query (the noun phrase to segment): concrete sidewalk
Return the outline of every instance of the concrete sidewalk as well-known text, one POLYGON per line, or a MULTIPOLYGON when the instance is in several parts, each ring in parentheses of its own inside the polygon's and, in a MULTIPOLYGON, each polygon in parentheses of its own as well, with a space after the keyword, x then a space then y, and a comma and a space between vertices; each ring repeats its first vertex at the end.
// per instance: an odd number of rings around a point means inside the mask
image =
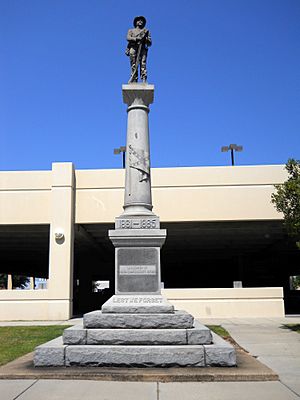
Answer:
POLYGON ((300 334, 294 332, 288 329, 282 328, 283 324, 300 324, 300 317, 287 317, 283 319, 243 320, 231 320, 222 322, 223 327, 228 330, 234 339, 245 349, 252 355, 257 357, 259 361, 268 366, 274 371, 278 373, 281 383, 300 397, 300 334))
POLYGON ((300 335, 289 330, 282 329, 282 324, 291 323, 300 323, 300 317, 288 317, 279 319, 202 319, 201 322, 205 324, 220 324, 229 331, 232 336, 239 344, 262 362, 278 373, 280 381, 268 382, 172 382, 168 383, 154 382, 126 382, 79 380, 45 380, 41 379, 11 380, 0 380, 0 400, 69 400, 88 400, 92 399, 109 400, 119 399, 142 400, 198 400, 202 399, 213 400, 292 400, 300 399, 300 339, 300 335))

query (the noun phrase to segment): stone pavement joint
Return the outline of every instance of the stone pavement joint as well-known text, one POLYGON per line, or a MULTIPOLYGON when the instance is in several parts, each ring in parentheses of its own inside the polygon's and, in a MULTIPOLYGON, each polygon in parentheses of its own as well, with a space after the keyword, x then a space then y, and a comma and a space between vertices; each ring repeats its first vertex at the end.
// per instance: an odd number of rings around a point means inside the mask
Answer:
POLYGON ((38 381, 39 380, 36 380, 33 382, 28 386, 15 397, 14 400, 17 400, 21 396, 35 385, 38 381))
POLYGON ((280 380, 280 383, 284 386, 289 390, 300 398, 300 395, 294 390, 285 383, 284 382, 280 380))

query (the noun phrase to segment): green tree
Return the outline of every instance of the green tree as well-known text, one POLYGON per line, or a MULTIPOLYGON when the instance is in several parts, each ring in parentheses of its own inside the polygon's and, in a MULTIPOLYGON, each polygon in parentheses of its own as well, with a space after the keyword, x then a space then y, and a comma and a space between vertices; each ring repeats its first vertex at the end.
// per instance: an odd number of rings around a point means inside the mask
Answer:
MULTIPOLYGON (((19 288, 23 289, 26 287, 30 280, 28 277, 20 275, 13 275, 12 278, 12 282, 13 288, 19 288)), ((0 273, 0 289, 7 289, 7 274, 0 273)))
POLYGON ((24 289, 29 284, 30 280, 28 277, 21 275, 13 275, 12 278, 13 288, 19 288, 24 289))
POLYGON ((0 289, 6 289, 7 287, 7 274, 5 274, 1 273, 0 276, 0 289))
POLYGON ((299 289, 300 287, 300 277, 299 275, 297 276, 293 276, 292 279, 292 284, 294 289, 299 289))
POLYGON ((297 247, 300 249, 300 161, 293 159, 289 159, 285 167, 289 175, 287 180, 283 184, 279 184, 275 185, 276 192, 272 194, 271 200, 277 210, 278 211, 283 213, 284 217, 284 224, 287 231, 289 235, 295 238, 297 247))

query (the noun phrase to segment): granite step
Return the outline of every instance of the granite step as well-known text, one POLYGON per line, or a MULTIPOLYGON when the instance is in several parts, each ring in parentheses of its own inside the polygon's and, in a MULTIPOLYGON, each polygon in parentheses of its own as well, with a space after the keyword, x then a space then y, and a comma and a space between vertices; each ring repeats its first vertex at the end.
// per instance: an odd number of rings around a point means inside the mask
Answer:
POLYGON ((80 326, 74 326, 65 330, 63 334, 63 343, 67 345, 82 345, 86 344, 91 345, 140 345, 145 344, 159 345, 170 344, 168 345, 208 344, 212 344, 212 336, 211 332, 208 328, 197 321, 195 321, 193 328, 185 329, 109 329, 87 329, 80 326))
POLYGON ((205 367, 204 347, 195 345, 159 346, 148 345, 116 346, 78 345, 80 346, 66 346, 65 359, 66 366, 85 366, 102 367, 106 366, 115 367, 178 367, 182 366, 197 367, 205 367))
POLYGON ((94 329, 98 328, 109 329, 109 328, 114 329, 119 328, 123 329, 130 328, 155 329, 161 328, 164 329, 172 328, 177 329, 193 328, 194 318, 192 315, 182 310, 173 313, 151 314, 103 313, 101 310, 86 313, 83 317, 83 324, 84 328, 94 329))
POLYGON ((213 344, 205 345, 101 345, 64 345, 60 337, 37 347, 34 356, 34 363, 35 367, 48 367, 75 366, 82 367, 86 366, 95 367, 103 367, 107 366, 114 367, 201 367, 215 366, 230 367, 236 366, 236 353, 234 347, 213 333, 213 344))

